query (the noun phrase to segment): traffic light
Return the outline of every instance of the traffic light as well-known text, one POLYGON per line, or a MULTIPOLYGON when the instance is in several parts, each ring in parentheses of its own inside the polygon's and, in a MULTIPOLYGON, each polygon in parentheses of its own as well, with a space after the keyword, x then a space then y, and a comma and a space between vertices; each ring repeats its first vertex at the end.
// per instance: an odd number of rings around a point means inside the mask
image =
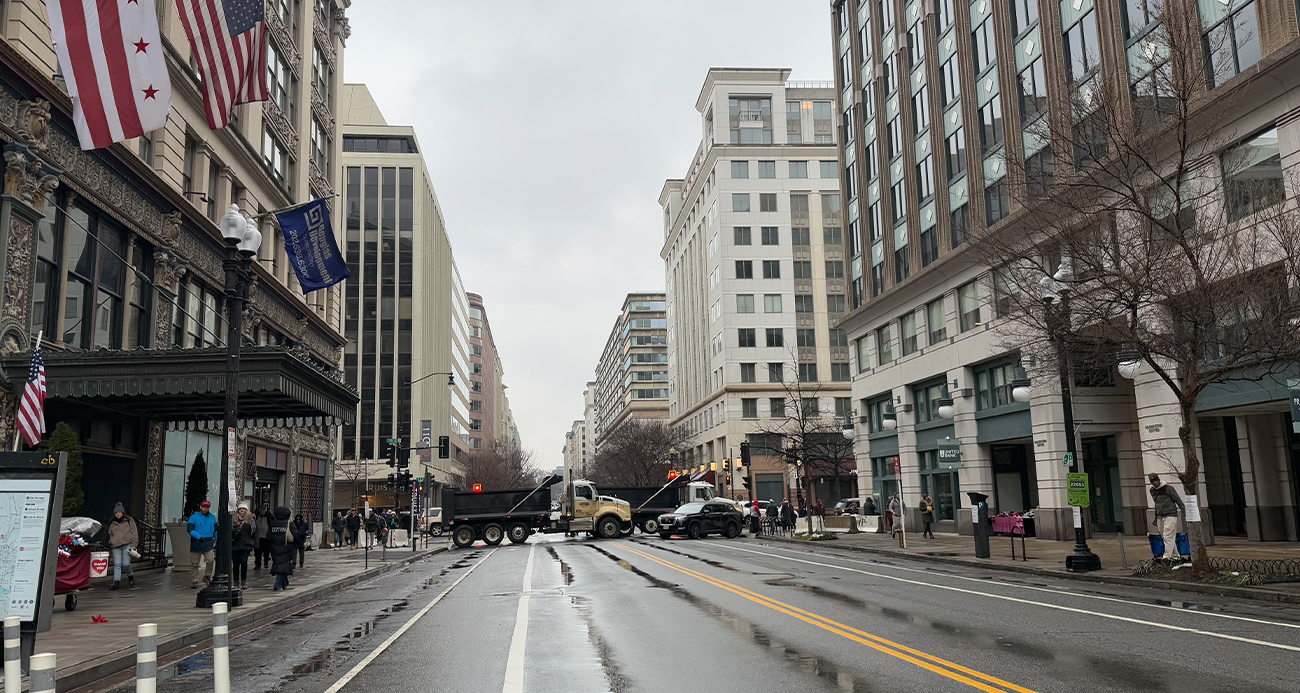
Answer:
POLYGON ((438 459, 449 459, 449 436, 440 436, 438 442, 438 459))
POLYGON ((478 493, 482 492, 482 484, 480 483, 477 483, 473 484, 473 492, 478 493))
POLYGON ((744 487, 747 491, 751 489, 751 477, 748 475, 746 475, 741 477, 744 487))
POLYGON ((397 475, 389 473, 387 477, 388 483, 395 488, 396 488, 397 479, 397 475))
POLYGON ((748 441, 745 441, 740 443, 741 455, 741 465, 749 468, 751 461, 750 447, 748 441))

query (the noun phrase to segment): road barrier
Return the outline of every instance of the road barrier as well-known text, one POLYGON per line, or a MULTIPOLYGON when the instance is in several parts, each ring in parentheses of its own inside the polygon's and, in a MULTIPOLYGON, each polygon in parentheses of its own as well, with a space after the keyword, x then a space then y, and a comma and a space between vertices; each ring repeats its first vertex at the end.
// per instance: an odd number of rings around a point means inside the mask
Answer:
POLYGON ((30 660, 30 670, 29 687, 30 693, 55 693, 56 654, 52 653, 33 654, 30 660))
POLYGON ((4 627, 3 637, 4 655, 5 693, 21 693, 22 684, 21 677, 21 621, 19 617, 11 616, 4 619, 4 627))
POLYGON ((214 678, 214 693, 230 693, 230 674, 228 618, 228 605, 224 602, 219 602, 212 605, 213 615, 212 643, 214 678))
POLYGON ((138 640, 136 662, 136 693, 155 693, 157 684, 157 623, 140 624, 137 629, 137 636, 138 640))

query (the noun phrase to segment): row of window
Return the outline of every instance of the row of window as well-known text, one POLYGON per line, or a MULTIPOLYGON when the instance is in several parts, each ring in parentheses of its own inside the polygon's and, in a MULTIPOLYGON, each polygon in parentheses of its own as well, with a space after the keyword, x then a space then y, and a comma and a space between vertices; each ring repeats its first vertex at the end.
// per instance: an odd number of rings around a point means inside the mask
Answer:
MULTIPOLYGON (((761 260, 762 279, 781 279, 781 260, 761 260)), ((735 260, 735 279, 754 279, 754 260, 735 260)), ((794 279, 813 279, 811 261, 792 261, 794 279)), ((825 261, 826 279, 844 279, 844 265, 843 261, 825 261)))
MULTIPOLYGON (((767 382, 774 383, 785 383, 785 364, 781 362, 767 363, 767 382)), ((757 383, 758 363, 740 363, 740 374, 742 383, 757 383)), ((831 363, 833 381, 848 382, 851 378, 848 363, 844 362, 831 363)), ((799 364, 799 382, 816 381, 816 364, 799 364), (811 366, 811 371, 807 370, 804 366, 811 366)))
MULTIPOLYGON (((750 314, 755 313, 755 294, 737 294, 735 301, 735 312, 739 314, 750 314)), ((765 294, 763 297, 764 313, 782 313, 784 307, 783 294, 765 294)), ((795 294, 795 313, 800 314, 811 314, 815 312, 813 294, 795 294)), ((827 297, 828 311, 834 313, 844 312, 844 296, 831 294, 827 297)), ((833 344, 837 346, 844 346, 839 344, 833 344)))
MULTIPOLYGON (((786 398, 780 397, 768 398, 766 416, 770 418, 785 418, 793 416, 810 417, 818 417, 822 415, 820 399, 815 397, 801 398, 797 401, 798 410, 792 410, 793 403, 788 402, 786 398)), ((850 397, 835 397, 833 401, 833 416, 838 417, 847 417, 852 415, 852 403, 850 397)), ((752 419, 759 418, 759 398, 741 398, 742 418, 752 419)), ((780 450, 779 446, 770 449, 780 450)), ((751 448, 755 447, 751 441, 751 448)))
MULTIPOLYGON (((840 227, 823 227, 823 244, 829 247, 840 247, 843 243, 843 235, 840 227)), ((752 227, 733 227, 733 245, 740 246, 747 246, 752 245, 752 227)), ((796 246, 810 246, 810 230, 805 227, 792 227, 791 232, 791 245, 796 246)), ((779 227, 760 227, 761 245, 780 245, 780 239, 779 227)))
MULTIPOLYGON (((876 367, 887 365, 894 361, 894 323, 890 322, 876 329, 872 334, 857 340, 859 372, 865 371, 872 366, 868 347, 875 346, 876 367)), ((982 306, 978 291, 978 281, 971 281, 959 287, 956 294, 959 332, 964 333, 982 325, 982 306)), ((944 296, 925 304, 924 309, 927 345, 937 345, 948 338, 947 317, 944 296)), ((917 323, 917 311, 910 311, 897 319, 900 356, 909 355, 921 349, 920 338, 922 330, 917 323)))
MULTIPOLYGON (((742 348, 757 347, 757 328, 737 328, 737 346, 742 348)), ((816 329, 812 328, 796 328, 796 345, 800 347, 817 347, 816 329)), ((764 328, 766 346, 779 348, 785 346, 784 335, 784 328, 764 328)), ((844 331, 836 328, 830 328, 828 334, 828 345, 832 347, 843 347, 848 345, 844 331)))
MULTIPOLYGON (((808 179, 809 161, 788 161, 788 177, 792 179, 808 179)), ((817 164, 821 179, 838 179, 838 160, 810 162, 817 164)), ((733 160, 731 164, 731 179, 750 179, 750 161, 733 160)), ((757 179, 776 179, 776 161, 757 161, 757 179)))

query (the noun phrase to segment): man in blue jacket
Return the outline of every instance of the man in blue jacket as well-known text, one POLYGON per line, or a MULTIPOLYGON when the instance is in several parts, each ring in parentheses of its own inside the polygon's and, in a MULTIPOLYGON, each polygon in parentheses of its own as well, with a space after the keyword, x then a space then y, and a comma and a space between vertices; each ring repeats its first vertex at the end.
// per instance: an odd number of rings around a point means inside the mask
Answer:
POLYGON ((190 536, 192 590, 199 588, 201 582, 204 587, 210 584, 215 565, 216 519, 210 512, 211 503, 205 500, 201 502, 199 511, 192 514, 186 526, 190 536))

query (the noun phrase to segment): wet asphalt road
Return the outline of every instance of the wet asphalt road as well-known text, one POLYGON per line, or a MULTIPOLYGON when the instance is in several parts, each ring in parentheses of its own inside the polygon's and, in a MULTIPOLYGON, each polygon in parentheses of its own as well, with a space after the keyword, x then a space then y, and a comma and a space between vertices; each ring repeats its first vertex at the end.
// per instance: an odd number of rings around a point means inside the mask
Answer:
MULTIPOLYGON (((740 539, 662 540, 657 537, 602 541, 535 536, 526 545, 453 550, 330 599, 284 621, 232 637, 232 690, 242 692, 454 691, 460 693, 643 691, 660 693, 707 691, 1202 691, 1295 691, 1300 673, 1300 608, 951 567, 740 539)), ((210 658, 196 652, 177 663, 163 662, 159 692, 211 690, 210 658)))

